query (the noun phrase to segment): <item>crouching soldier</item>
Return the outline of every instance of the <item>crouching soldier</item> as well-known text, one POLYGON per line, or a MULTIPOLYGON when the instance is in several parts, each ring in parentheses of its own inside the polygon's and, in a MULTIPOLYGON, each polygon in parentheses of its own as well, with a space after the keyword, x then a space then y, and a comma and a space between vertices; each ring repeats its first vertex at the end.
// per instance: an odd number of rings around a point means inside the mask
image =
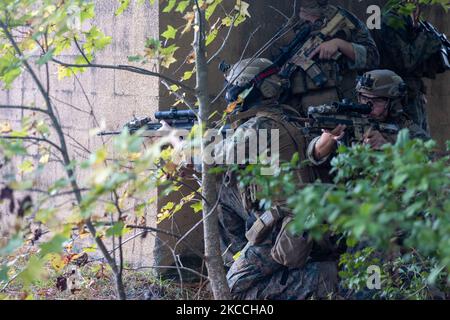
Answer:
MULTIPOLYGON (((270 149, 272 159, 289 162, 295 153, 299 154, 300 158, 305 159, 306 141, 301 133, 302 127, 295 119, 299 118, 300 114, 292 108, 278 102, 284 87, 283 80, 276 74, 277 69, 270 69, 273 65, 269 59, 246 59, 232 66, 227 72, 226 77, 227 83, 226 100, 228 104, 227 113, 227 121, 233 130, 233 134, 225 139, 223 144, 215 149, 215 159, 221 159, 228 164, 230 159, 244 167, 256 156, 266 155, 270 149), (239 154, 244 155, 244 159, 237 159, 239 154), (276 133, 277 139, 271 135, 276 133), (276 139, 276 145, 271 144, 276 139), (259 134, 264 130, 266 134, 259 134)), ((256 199, 257 186, 253 185, 244 187, 238 185, 236 174, 232 172, 227 172, 225 179, 218 177, 218 184, 226 183, 223 187, 218 186, 218 190, 222 190, 219 195, 219 224, 222 250, 226 266, 230 267, 236 254, 241 251, 248 241, 245 235, 249 225, 259 213, 259 203, 256 199)), ((297 180, 307 183, 315 179, 307 168, 299 168, 297 172, 297 180)))
MULTIPOLYGON (((331 236, 326 236, 320 242, 315 242, 306 234, 295 236, 288 231, 288 226, 292 218, 292 214, 285 204, 286 200, 279 194, 268 211, 260 207, 259 186, 253 183, 245 187, 239 186, 244 206, 249 214, 247 221, 232 212, 222 212, 219 218, 222 228, 221 236, 224 241, 232 230, 247 230, 233 238, 243 237, 248 241, 244 248, 240 251, 228 272, 227 279, 234 299, 304 299, 312 297, 326 298, 334 292, 338 282, 337 269, 337 260, 341 251, 336 245, 335 239, 331 236)), ((232 127, 237 128, 224 152, 229 154, 231 150, 249 144, 249 132, 267 130, 269 134, 273 130, 279 130, 279 148, 278 152, 280 161, 290 161, 296 152, 303 161, 306 157, 306 145, 301 124, 295 121, 301 116, 291 107, 277 103, 282 88, 279 76, 273 75, 258 83, 253 83, 262 75, 270 74, 270 60, 258 59, 253 62, 245 60, 233 67, 229 72, 227 78, 229 85, 226 97, 229 104, 229 117, 232 127)), ((298 167, 296 177, 299 184, 311 183, 317 178, 316 173, 307 167, 298 167)), ((263 148, 270 149, 273 154, 270 137, 264 147, 258 142, 258 154, 264 154, 263 148)))
MULTIPOLYGON (((367 72, 358 80, 356 89, 359 103, 372 105, 372 110, 368 118, 384 123, 394 124, 400 129, 408 128, 410 133, 411 138, 429 139, 428 134, 403 111, 405 107, 406 85, 400 76, 392 71, 383 69, 367 72)), ((324 130, 323 134, 313 139, 309 145, 307 153, 309 160, 316 165, 320 165, 327 161, 336 149, 339 140, 341 140, 345 133, 346 125, 338 125, 334 130, 330 131, 324 130)), ((395 142, 397 138, 397 133, 383 132, 369 128, 365 133, 360 143, 367 144, 375 149, 379 149, 382 145, 395 142)))

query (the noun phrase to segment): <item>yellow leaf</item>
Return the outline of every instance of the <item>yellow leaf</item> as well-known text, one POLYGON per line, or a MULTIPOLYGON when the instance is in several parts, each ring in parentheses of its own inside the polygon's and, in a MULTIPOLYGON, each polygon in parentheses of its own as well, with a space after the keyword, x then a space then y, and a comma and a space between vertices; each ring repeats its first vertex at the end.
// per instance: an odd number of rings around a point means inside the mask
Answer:
POLYGON ((239 0, 237 0, 235 8, 235 10, 239 11, 240 15, 244 17, 249 16, 247 17, 251 17, 248 11, 249 7, 249 4, 246 2, 239 0))
POLYGON ((8 133, 12 131, 12 129, 11 124, 7 122, 8 123, 4 123, 0 125, 0 133, 8 133))
POLYGON ((39 163, 43 164, 47 164, 48 163, 50 154, 47 153, 47 154, 42 155, 39 161, 39 163))
POLYGON ((241 255, 241 251, 239 251, 233 256, 233 260, 236 261, 240 256, 241 255))
POLYGON ((187 22, 185 26, 185 27, 181 33, 182 34, 183 34, 190 31, 192 27, 195 17, 194 12, 189 12, 182 18, 185 19, 187 22))
POLYGON ((132 153, 128 154, 128 160, 133 161, 140 159, 142 157, 142 153, 140 152, 138 153, 132 153))
POLYGON ((18 166, 19 170, 19 173, 27 173, 33 171, 34 167, 34 165, 31 161, 27 160, 26 160, 18 166))
POLYGON ((231 113, 236 109, 237 105, 238 105, 242 102, 240 98, 237 98, 239 99, 229 104, 226 110, 226 113, 230 114, 231 113))
POLYGON ((123 209, 125 206, 125 202, 128 198, 129 195, 127 191, 120 197, 119 196, 118 203, 119 208, 123 209))
POLYGON ((169 68, 171 64, 177 61, 173 56, 172 54, 170 55, 164 56, 162 60, 161 65, 162 66, 166 68, 169 68))
POLYGON ((64 260, 62 258, 60 254, 52 253, 53 254, 49 254, 49 260, 52 267, 55 271, 60 272, 63 270, 66 264, 64 260))

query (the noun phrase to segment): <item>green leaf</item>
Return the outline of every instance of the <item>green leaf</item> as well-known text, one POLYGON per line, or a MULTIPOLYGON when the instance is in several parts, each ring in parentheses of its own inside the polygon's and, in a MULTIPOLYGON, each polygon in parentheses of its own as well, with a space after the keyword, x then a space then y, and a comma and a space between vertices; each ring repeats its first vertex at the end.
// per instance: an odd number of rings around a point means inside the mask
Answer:
POLYGON ((41 244, 40 247, 41 248, 40 255, 41 257, 45 257, 47 254, 52 253, 58 253, 62 252, 63 248, 63 245, 69 238, 61 234, 57 234, 49 241, 41 244))
POLYGON ((116 10, 115 15, 117 16, 121 14, 128 8, 130 4, 130 0, 119 0, 120 4, 119 8, 116 10))
POLYGON ((194 73, 193 69, 192 71, 186 71, 183 76, 182 79, 182 80, 186 81, 192 78, 192 77, 194 73))
POLYGON ((161 34, 163 38, 164 37, 167 40, 171 39, 175 39, 177 31, 177 29, 176 29, 170 25, 169 24, 165 32, 161 34))
POLYGON ((9 281, 8 280, 8 275, 9 267, 5 265, 1 265, 0 270, 0 283, 5 282, 9 281))
POLYGON ((199 211, 202 211, 202 203, 203 202, 199 201, 189 206, 194 210, 195 213, 201 212, 199 211))
POLYGON ((46 271, 44 267, 45 261, 46 260, 40 259, 36 256, 32 256, 29 261, 26 268, 19 274, 19 278, 23 280, 26 286, 30 286, 29 285, 38 281, 43 278, 43 277, 46 273, 46 271))
POLYGON ((190 4, 190 0, 184 0, 179 2, 177 7, 175 11, 180 13, 184 13, 184 12, 189 5, 190 4))
POLYGON ((110 237, 115 236, 121 236, 125 230, 125 225, 123 221, 119 221, 115 223, 114 224, 114 225, 106 230, 106 236, 110 237))
POLYGON ((6 256, 12 253, 16 250, 22 246, 23 242, 23 237, 18 234, 16 234, 8 241, 7 245, 2 248, 0 248, 0 256, 6 256))
POLYGON ((410 141, 409 135, 409 131, 408 129, 404 129, 399 132, 397 137, 396 146, 399 147, 403 148, 405 147, 407 142, 410 141))
POLYGON ((164 13, 168 13, 172 11, 174 8, 176 4, 176 0, 168 0, 168 4, 163 10, 164 13))
POLYGON ((134 56, 128 56, 128 61, 131 62, 141 62, 146 59, 142 56, 140 55, 136 55, 134 56))
POLYGON ((211 31, 208 35, 206 39, 206 41, 205 45, 207 46, 213 42, 216 38, 218 34, 218 29, 214 29, 216 30, 211 31))
POLYGON ((55 51, 55 48, 51 48, 51 49, 38 59, 36 62, 39 65, 43 65, 45 64, 52 59, 53 56, 55 51))
POLYGON ((168 202, 165 206, 161 208, 161 211, 168 210, 172 210, 174 208, 175 204, 174 202, 168 202))
POLYGON ((206 20, 209 20, 210 18, 214 13, 218 5, 224 1, 222 0, 215 0, 213 3, 208 6, 206 10, 205 15, 206 20))

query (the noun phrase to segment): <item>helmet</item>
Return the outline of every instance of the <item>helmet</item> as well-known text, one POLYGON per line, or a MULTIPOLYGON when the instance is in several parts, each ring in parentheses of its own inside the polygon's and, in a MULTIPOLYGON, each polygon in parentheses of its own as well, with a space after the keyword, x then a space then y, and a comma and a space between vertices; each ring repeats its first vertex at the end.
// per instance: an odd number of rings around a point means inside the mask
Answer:
POLYGON ((272 61, 264 58, 259 58, 255 59, 245 59, 233 65, 228 71, 226 75, 226 79, 228 83, 228 87, 225 98, 229 102, 237 101, 240 97, 243 101, 256 87, 262 95, 262 97, 268 99, 277 97, 281 91, 282 81, 280 77, 275 74, 279 71, 276 67, 270 69, 273 65, 272 61))
POLYGON ((403 97, 406 93, 406 85, 402 78, 394 72, 390 70, 383 69, 381 70, 375 70, 364 73, 363 77, 358 77, 357 82, 356 91, 359 93, 365 93, 385 98, 394 99, 403 97))
POLYGON ((406 92, 406 85, 402 78, 393 71, 384 69, 374 70, 364 73, 362 77, 358 77, 357 82, 356 91, 359 93, 364 93, 380 97, 388 98, 390 101, 388 108, 389 108, 389 113, 393 116, 399 115, 402 111, 405 100, 406 92))
POLYGON ((323 12, 323 10, 328 3, 328 0, 302 0, 300 4, 301 10, 305 11, 307 13, 317 15, 321 15, 323 12))

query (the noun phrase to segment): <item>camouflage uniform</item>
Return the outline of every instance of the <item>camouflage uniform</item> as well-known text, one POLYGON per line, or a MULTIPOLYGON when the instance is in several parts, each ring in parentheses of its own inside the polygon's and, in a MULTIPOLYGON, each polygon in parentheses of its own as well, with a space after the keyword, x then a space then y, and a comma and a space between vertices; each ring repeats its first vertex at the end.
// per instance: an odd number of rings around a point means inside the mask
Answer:
MULTIPOLYGON (((427 140, 431 138, 428 133, 418 125, 411 120, 407 114, 402 114, 396 117, 390 117, 385 121, 386 123, 395 124, 401 129, 407 128, 409 130, 410 138, 413 139, 420 139, 427 140)), ((333 156, 331 155, 317 161, 314 156, 314 149, 316 144, 320 138, 320 136, 316 137, 309 143, 307 151, 307 157, 313 165, 322 166, 330 161, 327 161, 333 156)), ((381 132, 383 136, 389 143, 394 144, 397 139, 397 134, 393 134, 389 133, 381 132)), ((362 141, 359 142, 362 143, 362 141)))
MULTIPOLYGON (((216 150, 217 156, 225 157, 229 153, 238 146, 242 147, 245 143, 248 148, 249 138, 248 133, 264 129, 268 130, 267 147, 270 151, 271 144, 270 130, 275 129, 279 130, 279 143, 280 161, 290 161, 295 152, 299 152, 302 159, 306 156, 301 153, 305 149, 306 143, 299 134, 294 135, 295 130, 300 133, 301 128, 293 122, 288 121, 287 117, 282 110, 283 106, 278 105, 274 103, 265 105, 261 102, 261 106, 252 108, 246 115, 240 115, 239 120, 235 120, 235 123, 244 121, 245 122, 238 126, 233 135, 224 142, 224 150, 216 150)), ((249 218, 252 211, 258 210, 257 205, 250 200, 252 196, 248 194, 249 190, 238 188, 236 177, 233 173, 227 173, 225 179, 225 184, 219 200, 219 224, 221 232, 221 244, 224 255, 225 265, 229 267, 234 261, 232 256, 241 251, 248 241, 245 236, 246 227, 246 223, 249 218)), ((312 173, 306 167, 298 170, 298 181, 308 182, 315 178, 312 173)), ((223 183, 223 175, 218 180, 219 185, 223 183)), ((262 150, 258 150, 258 154, 262 154, 262 150)))
MULTIPOLYGON (((228 84, 225 99, 229 104, 227 110, 229 114, 227 120, 235 130, 232 136, 225 141, 220 147, 215 150, 215 156, 224 160, 230 157, 232 151, 237 147, 242 151, 242 147, 250 143, 250 133, 256 134, 258 130, 267 129, 268 134, 266 147, 270 150, 271 136, 270 138, 271 129, 279 129, 279 148, 281 160, 290 161, 294 153, 304 151, 305 144, 298 133, 300 129, 287 119, 287 113, 295 112, 294 116, 300 116, 295 110, 288 111, 289 106, 279 105, 277 101, 282 88, 280 78, 275 74, 271 74, 262 79, 258 75, 273 64, 270 60, 262 59, 245 59, 232 66, 228 71, 226 77, 228 84), (260 80, 252 85, 248 83, 257 76, 260 80)), ((251 212, 258 209, 250 199, 249 190, 242 190, 238 188, 236 178, 231 172, 225 175, 225 184, 222 190, 219 201, 219 218, 222 250, 226 266, 230 266, 233 262, 233 256, 243 248, 247 242, 245 235, 247 221, 251 212)), ((220 188, 224 179, 221 175, 217 181, 220 188)), ((259 155, 265 150, 253 150, 259 155)), ((249 160, 245 156, 244 158, 239 160, 249 160)))
POLYGON ((273 239, 268 239, 263 243, 256 245, 247 244, 227 274, 227 278, 231 291, 233 299, 242 300, 301 300, 311 298, 328 298, 335 292, 338 281, 337 268, 336 260, 324 261, 315 261, 311 259, 303 268, 289 268, 278 263, 271 257, 271 251, 273 244, 273 239))
POLYGON ((313 298, 318 299, 331 298, 337 289, 338 279, 337 263, 339 256, 346 248, 336 245, 336 239, 327 235, 323 237, 321 241, 317 242, 311 240, 306 233, 299 236, 293 236, 297 239, 307 239, 304 246, 296 246, 294 250, 287 248, 286 253, 292 256, 300 255, 303 260, 297 266, 283 265, 279 259, 275 260, 274 249, 277 245, 277 240, 282 232, 283 220, 275 226, 270 234, 263 242, 256 244, 247 244, 227 273, 227 278, 233 299, 244 300, 300 300, 313 298))
MULTIPOLYGON (((228 249, 225 254, 227 262, 232 262, 229 256, 234 256, 248 237, 248 242, 232 265, 228 273, 228 280, 233 297, 242 299, 265 298, 305 298, 317 291, 321 297, 326 290, 331 291, 337 282, 336 262, 321 264, 309 259, 312 252, 317 252, 310 237, 298 237, 296 248, 303 253, 302 258, 296 263, 302 267, 287 269, 283 266, 291 266, 290 262, 282 259, 293 254, 283 252, 283 247, 278 245, 282 241, 291 240, 283 228, 290 219, 288 211, 284 209, 285 200, 282 195, 272 200, 273 206, 267 211, 262 210, 258 197, 259 185, 237 186, 235 178, 230 175, 228 189, 225 196, 221 195, 219 217, 222 233, 222 249, 228 249), (242 201, 245 214, 241 214, 239 210, 227 210, 230 202, 234 208, 238 207, 238 192, 242 201), (262 218, 267 214, 275 214, 270 223, 262 218), (255 289, 265 283, 264 293, 255 292, 255 289), (318 291, 317 287, 324 282, 326 289, 318 291), (268 284, 280 281, 282 286, 276 287, 268 284), (255 219, 244 219, 247 214, 255 219), (282 269, 286 269, 282 275, 278 272, 282 269), (271 252, 277 248, 281 250, 271 252), (246 226, 247 221, 250 229, 246 226), (252 238, 251 234, 257 237, 252 238)), ((268 71, 272 64, 268 59, 257 59, 253 61, 247 59, 235 65, 229 70, 227 78, 229 85, 225 98, 230 103, 227 109, 229 121, 236 130, 215 153, 216 158, 228 159, 239 151, 257 147, 257 155, 266 154, 270 149, 271 157, 278 157, 280 162, 291 160, 294 153, 299 153, 299 159, 305 159, 306 141, 302 133, 302 126, 295 121, 301 116, 294 108, 277 103, 282 86, 282 79, 268 71), (273 154, 271 134, 273 129, 278 130, 278 154, 273 154), (251 139, 251 135, 258 134, 255 138, 260 139, 259 132, 267 129, 267 142, 251 139), (262 79, 262 70, 266 76, 262 79)), ((315 174, 310 167, 300 166, 294 174, 299 184, 308 183, 315 180, 315 174)), ((254 156, 246 152, 243 161, 248 163, 254 156)), ((327 252, 326 257, 331 257, 327 252)))
MULTIPOLYGON (((354 86, 356 77, 359 72, 377 67, 379 62, 379 54, 376 45, 365 24, 351 13, 343 8, 330 5, 323 5, 318 9, 321 13, 323 17, 329 21, 333 17, 339 12, 345 17, 352 22, 355 28, 348 30, 339 31, 336 35, 336 37, 351 43, 355 53, 355 61, 351 61, 344 55, 336 61, 332 60, 319 60, 316 62, 328 78, 328 82, 322 87, 317 87, 302 69, 298 71, 291 77, 291 95, 284 101, 288 104, 296 108, 304 114, 306 113, 306 108, 312 105, 318 105, 342 100, 343 98, 351 99, 355 98, 354 86)), ((317 26, 313 24, 313 33, 318 31, 324 26, 317 26)), ((304 22, 301 23, 297 30, 301 30, 302 26, 304 22)), ((313 3, 316 1, 308 1, 313 3)))
MULTIPOLYGON (((361 98, 368 95, 373 98, 385 98, 385 103, 382 107, 382 113, 378 114, 378 118, 384 118, 383 123, 396 125, 400 130, 405 128, 409 129, 410 137, 413 139, 417 138, 422 139, 429 139, 428 133, 412 120, 409 117, 404 111, 404 99, 407 92, 406 85, 403 79, 392 70, 382 69, 367 71, 362 77, 358 77, 357 81, 356 90, 361 98)), ((331 155, 317 161, 314 157, 315 144, 319 141, 320 136, 313 138, 309 144, 307 152, 308 159, 315 165, 320 165, 327 162, 331 155)), ((380 132, 384 139, 390 143, 395 143, 397 138, 397 133, 393 134, 386 132, 380 132)), ((373 105, 372 113, 380 107, 373 105)), ((364 141, 354 141, 361 143, 364 141)), ((369 101, 368 103, 374 103, 369 101)))
POLYGON ((403 78, 407 85, 408 93, 405 111, 410 118, 423 129, 429 133, 429 127, 425 108, 426 98, 426 88, 422 77, 435 78, 435 73, 433 65, 433 58, 439 51, 441 47, 441 42, 433 35, 427 32, 413 28, 412 17, 401 17, 391 13, 383 16, 382 21, 381 29, 372 31, 374 38, 380 51, 380 67, 384 69, 389 69, 394 71, 403 78), (393 26, 393 21, 398 21, 404 24, 404 28, 393 26))
MULTIPOLYGON (((335 291, 337 283, 337 262, 338 255, 332 241, 330 240, 317 243, 310 240, 305 242, 304 252, 305 260, 302 267, 290 268, 281 264, 273 258, 271 251, 281 230, 281 226, 285 220, 281 218, 263 242, 255 244, 248 242, 240 251, 234 243, 229 244, 227 257, 241 251, 229 270, 227 276, 233 299, 305 299, 313 297, 324 298, 335 291)), ((233 136, 229 139, 231 143, 227 146, 228 150, 249 142, 246 133, 250 130, 268 129, 269 134, 271 129, 279 129, 280 153, 280 161, 290 161, 294 153, 299 152, 300 159, 305 159, 306 141, 301 134, 301 126, 292 121, 288 121, 287 112, 283 112, 283 106, 256 108, 258 112, 237 128, 233 136)), ((227 210, 226 214, 220 215, 220 219, 224 232, 225 240, 236 239, 240 245, 248 240, 245 237, 246 223, 242 216, 227 210)), ((255 202, 257 186, 252 186, 245 188, 238 188, 247 211, 257 216, 261 215, 257 199, 255 202), (254 192, 251 188, 256 187, 254 192)), ((317 177, 317 173, 310 167, 300 167, 297 172, 297 183, 308 183, 314 181, 317 177)), ((274 207, 283 212, 283 216, 289 216, 289 212, 283 207, 285 199, 281 196, 274 200, 274 207)), ((270 135, 267 144, 270 149, 270 135)))

